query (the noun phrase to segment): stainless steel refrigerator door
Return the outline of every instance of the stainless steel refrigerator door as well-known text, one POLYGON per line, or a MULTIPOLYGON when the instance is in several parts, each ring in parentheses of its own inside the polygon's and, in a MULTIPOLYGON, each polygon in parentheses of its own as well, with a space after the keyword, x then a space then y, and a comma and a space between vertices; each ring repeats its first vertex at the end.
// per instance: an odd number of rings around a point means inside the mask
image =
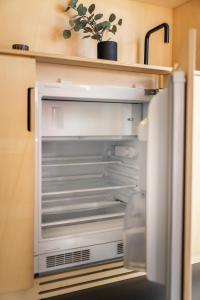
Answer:
POLYGON ((184 99, 185 81, 183 72, 178 71, 173 73, 168 83, 168 88, 161 91, 150 101, 148 112, 148 130, 147 153, 147 182, 146 203, 143 215, 146 218, 143 221, 144 231, 136 235, 137 223, 135 221, 134 206, 129 205, 127 212, 125 223, 126 226, 124 235, 125 249, 125 265, 132 268, 139 269, 143 268, 146 271, 148 280, 167 286, 166 287, 167 294, 165 299, 176 300, 181 300, 182 280, 182 252, 183 192, 183 181, 184 141, 184 99))

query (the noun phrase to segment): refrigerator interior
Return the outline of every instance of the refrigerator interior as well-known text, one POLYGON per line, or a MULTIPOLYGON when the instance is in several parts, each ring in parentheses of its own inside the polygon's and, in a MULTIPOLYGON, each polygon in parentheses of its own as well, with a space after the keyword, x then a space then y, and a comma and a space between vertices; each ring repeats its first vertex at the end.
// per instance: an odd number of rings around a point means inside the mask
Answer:
POLYGON ((103 225, 112 227, 115 223, 123 225, 122 219, 125 213, 126 206, 129 200, 139 193, 144 192, 145 188, 145 157, 143 156, 145 151, 145 143, 137 141, 137 137, 131 137, 124 141, 116 140, 72 141, 42 141, 42 238, 53 238, 65 234, 70 235, 70 229, 74 232, 77 227, 77 232, 81 232, 84 227, 87 228, 88 223, 97 230, 98 226, 101 230, 103 225))
POLYGON ((146 118, 148 109, 148 103, 117 103, 93 102, 89 103, 82 101, 61 101, 50 99, 42 101, 41 123, 42 131, 39 141, 39 167, 40 179, 38 183, 38 232, 39 248, 35 250, 39 255, 39 264, 36 268, 37 273, 56 271, 63 268, 79 267, 82 265, 102 262, 122 258, 124 249, 123 241, 124 218, 128 203, 132 201, 134 208, 134 220, 139 223, 136 235, 145 235, 145 204, 146 182, 146 141, 138 139, 138 127, 142 120, 146 118))

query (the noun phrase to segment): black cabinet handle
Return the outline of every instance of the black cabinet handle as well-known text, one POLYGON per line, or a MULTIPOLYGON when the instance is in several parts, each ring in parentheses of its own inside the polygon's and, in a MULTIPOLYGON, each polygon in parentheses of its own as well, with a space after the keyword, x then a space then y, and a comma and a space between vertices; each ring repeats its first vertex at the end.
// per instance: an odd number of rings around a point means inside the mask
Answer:
POLYGON ((31 131, 31 89, 33 88, 28 88, 27 95, 27 129, 30 133, 31 131))

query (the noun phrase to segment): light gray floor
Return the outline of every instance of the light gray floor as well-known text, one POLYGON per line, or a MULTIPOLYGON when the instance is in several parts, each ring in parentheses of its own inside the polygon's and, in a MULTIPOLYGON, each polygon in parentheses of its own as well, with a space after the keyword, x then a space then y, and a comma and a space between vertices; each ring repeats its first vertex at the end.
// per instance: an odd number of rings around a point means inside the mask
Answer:
POLYGON ((194 264, 193 266, 193 270, 192 287, 192 300, 200 300, 200 264, 194 264))
POLYGON ((144 278, 132 279, 120 282, 91 289, 78 292, 71 294, 51 298, 51 300, 164 300, 166 299, 165 295, 165 291, 164 287, 154 284, 149 282, 144 278))

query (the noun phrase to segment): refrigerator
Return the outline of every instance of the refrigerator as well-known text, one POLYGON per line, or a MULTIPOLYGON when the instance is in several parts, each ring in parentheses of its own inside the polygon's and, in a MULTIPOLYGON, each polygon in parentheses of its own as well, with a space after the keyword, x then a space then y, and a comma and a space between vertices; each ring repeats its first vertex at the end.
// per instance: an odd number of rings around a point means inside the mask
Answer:
POLYGON ((175 71, 169 76, 164 89, 146 89, 142 87, 134 87, 74 84, 70 82, 37 82, 34 90, 36 127, 35 145, 36 153, 35 249, 34 254, 35 274, 43 275, 122 259, 126 268, 137 271, 144 271, 148 280, 164 287, 166 291, 166 300, 181 300, 182 294, 183 219, 184 197, 184 149, 185 81, 184 72, 175 71))

